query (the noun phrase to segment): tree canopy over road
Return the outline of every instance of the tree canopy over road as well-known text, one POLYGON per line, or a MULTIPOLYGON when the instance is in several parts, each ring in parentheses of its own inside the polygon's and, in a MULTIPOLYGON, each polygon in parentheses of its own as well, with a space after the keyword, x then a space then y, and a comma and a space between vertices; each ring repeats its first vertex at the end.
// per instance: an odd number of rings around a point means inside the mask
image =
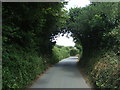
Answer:
POLYGON ((79 49, 80 53, 82 54, 79 63, 80 67, 84 68, 91 80, 97 87, 104 88, 120 88, 118 81, 120 80, 119 75, 120 45, 120 3, 118 2, 114 3, 110 2, 104 3, 92 3, 88 6, 81 8, 71 8, 69 12, 63 9, 65 2, 46 2, 48 3, 41 2, 37 2, 31 3, 27 2, 15 3, 8 3, 4 2, 2 8, 2 14, 3 22, 2 29, 3 29, 2 34, 3 34, 2 38, 3 42, 3 56, 2 54, 3 61, 2 66, 3 64, 3 88, 22 88, 26 87, 35 79, 37 75, 41 74, 45 71, 47 67, 54 64, 60 60, 68 56, 70 51, 70 47, 65 47, 55 46, 56 42, 52 40, 54 40, 59 33, 72 33, 72 37, 73 37, 76 44, 76 48, 79 49))
POLYGON ((119 78, 119 69, 120 51, 120 3, 113 3, 109 2, 105 3, 101 2, 102 3, 95 3, 95 2, 86 7, 80 8, 71 8, 69 12, 69 18, 67 21, 67 25, 66 29, 73 33, 72 34, 72 35, 77 44, 81 44, 83 48, 83 54, 81 59, 80 60, 80 66, 86 68, 87 73, 90 77, 92 81, 93 82, 99 87, 107 88, 105 87, 112 88, 120 88, 118 84, 119 78), (90 69, 87 68, 90 67, 90 69))

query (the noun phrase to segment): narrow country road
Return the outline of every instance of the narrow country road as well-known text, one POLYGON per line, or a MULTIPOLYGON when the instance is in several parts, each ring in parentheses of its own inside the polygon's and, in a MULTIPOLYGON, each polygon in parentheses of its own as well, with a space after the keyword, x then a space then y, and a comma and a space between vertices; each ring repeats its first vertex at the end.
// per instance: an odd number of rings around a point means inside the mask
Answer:
POLYGON ((64 59, 58 63, 56 64, 52 67, 46 72, 35 82, 33 84, 31 87, 32 88, 90 88, 86 83, 84 79, 80 73, 80 71, 78 70, 76 65, 78 61, 77 58, 78 57, 71 57, 64 59))

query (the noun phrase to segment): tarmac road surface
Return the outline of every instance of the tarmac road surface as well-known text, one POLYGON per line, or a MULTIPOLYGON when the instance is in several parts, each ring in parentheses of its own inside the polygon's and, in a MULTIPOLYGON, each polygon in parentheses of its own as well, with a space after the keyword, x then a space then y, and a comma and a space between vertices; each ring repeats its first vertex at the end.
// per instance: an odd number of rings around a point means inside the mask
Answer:
POLYGON ((83 77, 78 69, 76 65, 78 61, 77 59, 79 58, 75 57, 70 57, 65 59, 64 59, 59 62, 49 69, 39 78, 38 77, 38 81, 37 79, 30 88, 92 88, 88 85, 87 85, 83 77))

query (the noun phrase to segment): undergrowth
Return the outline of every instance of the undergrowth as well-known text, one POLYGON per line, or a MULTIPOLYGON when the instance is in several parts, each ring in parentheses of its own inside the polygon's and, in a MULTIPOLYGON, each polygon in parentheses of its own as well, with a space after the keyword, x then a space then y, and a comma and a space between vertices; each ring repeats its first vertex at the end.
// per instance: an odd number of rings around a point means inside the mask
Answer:
POLYGON ((95 87, 102 88, 109 88, 116 89, 120 89, 119 83, 120 79, 120 62, 119 64, 120 57, 116 55, 113 51, 109 50, 108 52, 108 50, 106 51, 102 50, 104 51, 98 51, 91 54, 90 53, 91 57, 90 59, 90 55, 88 58, 86 57, 83 58, 85 59, 89 59, 89 62, 86 63, 85 66, 83 66, 85 70, 87 75, 88 75, 89 79, 95 86, 95 87), (97 54, 99 55, 96 55, 97 54))
POLYGON ((4 47, 3 50, 3 61, 2 66, 3 64, 3 71, 2 69, 3 73, 2 77, 3 79, 3 87, 4 89, 13 88, 26 88, 36 77, 44 72, 47 68, 47 67, 56 63, 61 59, 65 57, 59 58, 58 58, 57 54, 54 53, 56 53, 54 49, 53 51, 54 55, 49 57, 41 56, 38 55, 37 52, 30 50, 28 50, 24 48, 20 48, 19 46, 12 45, 10 46, 4 47))

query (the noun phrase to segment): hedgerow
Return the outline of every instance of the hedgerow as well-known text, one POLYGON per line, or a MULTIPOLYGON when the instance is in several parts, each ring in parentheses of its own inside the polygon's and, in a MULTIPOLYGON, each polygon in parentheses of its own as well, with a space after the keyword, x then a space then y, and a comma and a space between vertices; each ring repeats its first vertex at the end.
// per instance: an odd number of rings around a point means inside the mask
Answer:
POLYGON ((4 2, 2 5, 2 42, 3 40, 2 46, 3 44, 2 51, 3 51, 2 56, 2 61, 3 69, 2 67, 3 76, 2 74, 3 80, 3 89, 14 88, 24 88, 28 86, 36 77, 45 71, 47 67, 54 64, 59 61, 59 60, 52 50, 55 44, 55 42, 53 42, 54 36, 58 34, 58 32, 61 32, 61 29, 59 29, 59 26, 63 27, 61 26, 66 22, 61 22, 62 20, 66 18, 63 14, 66 12, 62 8, 64 4, 64 3, 59 2, 51 3, 53 2, 43 3, 38 2, 33 3, 25 2, 17 3, 19 2, 14 3, 10 3, 4 2))
POLYGON ((119 69, 120 51, 120 13, 119 8, 120 10, 120 4, 119 2, 113 3, 108 2, 106 3, 102 2, 96 3, 98 2, 92 2, 91 4, 85 7, 81 8, 75 7, 77 8, 71 8, 69 13, 69 17, 70 17, 67 22, 67 26, 66 30, 72 32, 72 35, 77 44, 78 45, 82 45, 82 56, 79 62, 79 66, 85 69, 90 79, 97 87, 102 88, 120 88, 118 84, 119 84, 119 72, 118 74, 119 69))

